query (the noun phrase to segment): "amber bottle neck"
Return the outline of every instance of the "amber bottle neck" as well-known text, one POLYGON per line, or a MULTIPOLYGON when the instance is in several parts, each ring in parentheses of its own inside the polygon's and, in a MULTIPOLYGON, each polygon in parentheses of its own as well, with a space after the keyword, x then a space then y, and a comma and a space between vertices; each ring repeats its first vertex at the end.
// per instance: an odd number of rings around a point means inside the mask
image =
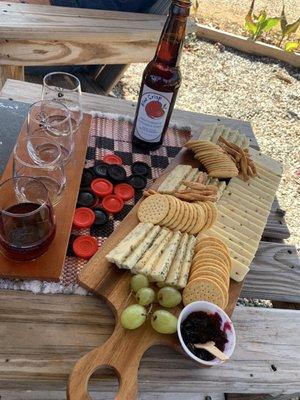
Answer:
POLYGON ((185 36, 186 25, 189 14, 190 5, 191 5, 189 0, 173 0, 172 5, 171 3, 169 14, 162 32, 156 52, 154 59, 154 61, 164 64, 170 67, 174 67, 178 66, 180 59, 183 44, 185 36))

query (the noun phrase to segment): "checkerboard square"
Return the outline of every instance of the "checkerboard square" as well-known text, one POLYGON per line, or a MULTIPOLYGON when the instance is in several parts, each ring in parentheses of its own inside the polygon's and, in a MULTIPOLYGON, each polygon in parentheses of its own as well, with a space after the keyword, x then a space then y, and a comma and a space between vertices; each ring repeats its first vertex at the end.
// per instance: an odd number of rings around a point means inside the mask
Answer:
POLYGON ((102 226, 98 226, 94 225, 90 228, 90 235, 92 236, 99 237, 103 237, 107 238, 108 237, 112 234, 115 228, 114 227, 114 222, 113 220, 109 220, 106 224, 102 226))
POLYGON ((152 167, 157 168, 163 169, 167 168, 167 167, 169 163, 168 157, 164 156, 156 155, 151 155, 151 161, 152 167))
POLYGON ((133 158, 132 154, 128 152, 118 151, 116 150, 114 153, 119 156, 120 156, 124 164, 131 166, 133 162, 133 158))
POLYGON ((86 159, 89 160, 94 160, 96 155, 96 151, 95 147, 89 147, 87 148, 86 159))
POLYGON ((114 149, 114 140, 106 137, 102 137, 97 136, 95 139, 95 146, 101 149, 107 149, 113 151, 114 149))
POLYGON ((178 147, 177 147, 170 146, 166 147, 167 156, 170 158, 172 158, 176 157, 176 156, 181 149, 182 148, 178 147))

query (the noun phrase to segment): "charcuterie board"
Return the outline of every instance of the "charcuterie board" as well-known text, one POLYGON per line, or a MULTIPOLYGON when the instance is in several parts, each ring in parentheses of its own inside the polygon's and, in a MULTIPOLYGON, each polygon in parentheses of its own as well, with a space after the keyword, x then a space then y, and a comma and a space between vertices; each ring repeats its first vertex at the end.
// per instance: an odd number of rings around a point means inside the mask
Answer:
MULTIPOLYGON (((161 344, 169 346, 180 352, 182 352, 176 335, 165 335, 157 333, 152 329, 148 320, 140 328, 130 331, 123 328, 120 322, 120 316, 128 300, 129 290, 130 272, 118 268, 106 260, 105 256, 130 232, 139 224, 138 214, 139 202, 108 239, 102 247, 89 262, 79 277, 79 283, 94 294, 103 298, 113 310, 115 316, 116 324, 113 334, 105 344, 82 357, 76 364, 70 376, 67 391, 69 400, 90 400, 87 389, 89 378, 96 369, 101 366, 109 366, 115 371, 119 379, 119 390, 116 396, 117 400, 133 400, 137 398, 138 386, 138 370, 140 361, 145 351, 155 345, 161 344)), ((234 221, 234 214, 240 211, 244 218, 250 201, 247 197, 249 193, 244 185, 240 201, 236 203, 236 211, 232 209, 232 204, 235 204, 227 192, 236 190, 236 182, 228 185, 221 198, 222 205, 221 220, 216 222, 217 228, 212 227, 213 232, 208 231, 210 235, 227 239, 226 223, 229 227, 227 245, 233 252, 233 256, 236 261, 236 269, 240 268, 241 260, 250 260, 250 251, 254 248, 258 236, 263 230, 265 223, 265 218, 252 218, 252 214, 256 212, 260 215, 260 207, 254 208, 249 205, 250 209, 251 224, 244 227, 241 215, 238 219, 238 225, 234 221), (252 226, 256 227, 255 234, 245 254, 239 260, 236 254, 241 245, 235 242, 236 235, 239 234, 238 226, 250 233, 252 226), (230 197, 230 204, 225 200, 230 197), (234 222, 227 223, 229 218, 234 222), (231 233, 236 229, 237 233, 231 233)), ((268 215, 280 178, 281 171, 278 164, 251 148, 251 154, 258 165, 262 175, 257 181, 266 177, 268 188, 268 195, 262 199, 264 205, 262 213, 264 217, 268 215), (271 181, 274 176, 274 185, 271 181)), ((194 157, 191 151, 183 149, 160 177, 156 181, 150 189, 157 189, 175 167, 179 164, 191 165, 193 167, 198 167, 199 163, 194 157)), ((230 317, 234 309, 242 288, 243 280, 237 281, 230 279, 229 299, 225 310, 230 317)), ((247 239, 245 233, 240 233, 242 241, 247 239)), ((252 186, 250 191, 256 190, 252 186)), ((180 312, 180 306, 176 312, 180 312)), ((238 179, 242 182, 237 176, 234 180, 238 179)))
MULTIPOLYGON (((72 228, 73 215, 75 210, 78 193, 80 186, 81 174, 77 171, 82 171, 85 162, 87 145, 91 121, 91 115, 85 114, 81 124, 80 128, 75 135, 75 143, 73 155, 65 170, 67 181, 62 200, 54 207, 54 212, 57 225, 57 230, 54 240, 45 254, 33 261, 17 262, 7 258, 0 254, 0 277, 4 278, 36 279, 58 281, 64 265, 70 233, 72 228)), ((1 178, 2 182, 12 177, 13 165, 13 158, 11 156, 1 178)), ((26 124, 24 124, 20 132, 19 138, 23 138, 26 133, 26 124)))

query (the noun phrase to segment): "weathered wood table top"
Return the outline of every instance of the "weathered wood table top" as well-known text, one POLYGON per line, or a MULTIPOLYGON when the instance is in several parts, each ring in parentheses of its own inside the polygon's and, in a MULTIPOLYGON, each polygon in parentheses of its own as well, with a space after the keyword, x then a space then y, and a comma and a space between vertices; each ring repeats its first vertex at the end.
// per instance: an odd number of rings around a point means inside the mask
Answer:
MULTIPOLYGON (((300 264, 294 247, 281 243, 289 234, 277 201, 275 201, 257 253, 245 282, 242 295, 247 298, 259 298, 272 300, 273 304, 282 307, 273 309, 242 307, 236 308, 233 318, 238 338, 236 350, 229 363, 219 368, 200 369, 189 360, 167 348, 160 347, 149 350, 142 361, 139 376, 140 399, 224 400, 224 393, 229 393, 226 398, 243 399, 244 394, 259 393, 261 398, 265 398, 263 394, 272 393, 283 399, 285 394, 300 393, 300 345, 299 341, 300 313, 297 309, 300 302, 300 264)), ((26 292, 10 291, 0 291, 0 400, 61 400, 65 398, 66 381, 75 362, 85 353, 104 342, 113 331, 113 315, 102 301, 91 296, 35 295, 26 292)), ((29 83, 8 80, 0 93, 0 109, 11 110, 12 121, 22 120, 12 103, 1 101, 3 99, 32 103, 40 98, 42 86, 29 83)), ((258 146, 249 123, 242 121, 175 110, 172 121, 181 125, 191 126, 192 131, 199 131, 205 123, 219 122, 244 132, 251 140, 253 147, 258 146)), ((105 112, 133 115, 135 104, 124 100, 83 93, 83 103, 85 111, 95 110, 105 112)), ((94 399, 112 399, 118 385, 110 373, 101 371, 91 383, 90 392, 94 399)))

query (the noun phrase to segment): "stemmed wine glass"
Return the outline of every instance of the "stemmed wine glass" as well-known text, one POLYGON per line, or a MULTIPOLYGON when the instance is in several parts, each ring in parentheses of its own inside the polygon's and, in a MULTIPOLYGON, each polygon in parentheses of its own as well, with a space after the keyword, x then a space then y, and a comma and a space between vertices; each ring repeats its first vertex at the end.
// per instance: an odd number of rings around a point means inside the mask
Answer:
POLYGON ((59 101, 69 108, 71 114, 72 131, 75 133, 79 128, 83 118, 82 105, 82 100, 81 85, 79 79, 73 75, 68 73, 62 72, 53 72, 46 75, 43 80, 42 100, 54 100, 59 101))

